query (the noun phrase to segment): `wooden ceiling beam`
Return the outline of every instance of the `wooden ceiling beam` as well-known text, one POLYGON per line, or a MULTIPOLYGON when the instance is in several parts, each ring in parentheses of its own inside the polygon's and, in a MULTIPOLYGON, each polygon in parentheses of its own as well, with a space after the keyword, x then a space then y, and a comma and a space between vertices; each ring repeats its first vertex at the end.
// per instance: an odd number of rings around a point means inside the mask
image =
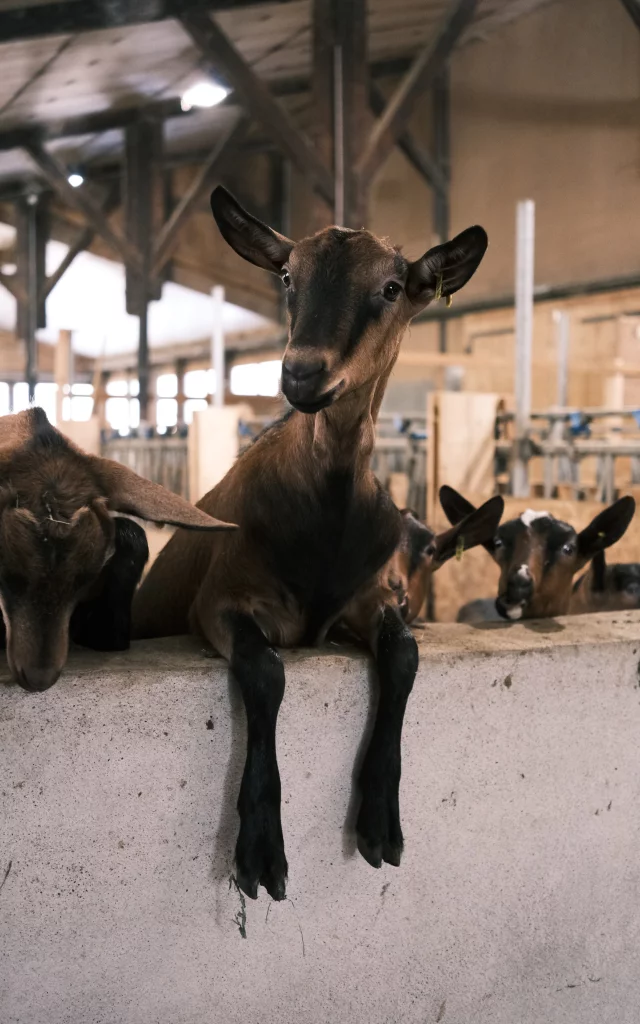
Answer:
POLYGON ((219 171, 223 159, 227 158, 246 133, 249 120, 241 115, 216 143, 199 170, 189 188, 182 197, 158 234, 152 256, 151 274, 154 278, 159 275, 171 256, 177 244, 181 229, 196 209, 205 191, 211 187, 219 171))
MULTIPOLYGON (((0 39, 3 43, 55 35, 76 34, 84 32, 124 27, 176 18, 185 5, 183 0, 154 0, 150 3, 133 0, 125 2, 106 2, 102 0, 81 0, 75 2, 59 1, 0 10, 0 39)), ((248 5, 246 0, 189 0, 189 8, 194 9, 206 9, 219 12, 240 10, 248 5)), ((274 0, 250 0, 251 7, 274 0)))
MULTIPOLYGON (((411 131, 406 130, 398 136, 397 144, 408 161, 427 183, 431 187, 437 192, 442 193, 447 192, 448 184, 440 168, 425 146, 415 138, 411 131)), ((385 110, 386 100, 379 86, 371 80, 369 93, 371 110, 379 118, 385 110)))
POLYGON ((69 172, 62 162, 38 143, 32 142, 24 147, 51 186, 68 205, 81 213, 89 226, 104 239, 107 244, 119 254, 126 266, 138 273, 142 272, 142 260, 138 248, 111 228, 107 217, 98 205, 93 202, 82 188, 78 189, 71 186, 68 181, 69 172))
POLYGON ((622 3, 629 15, 638 29, 640 29, 640 0, 621 0, 622 3))
POLYGON ((249 115, 263 127, 302 173, 308 176, 315 188, 332 205, 334 188, 333 176, 316 151, 244 59, 227 36, 207 12, 188 10, 179 16, 181 24, 211 68, 212 75, 223 77, 233 89, 238 100, 244 107, 249 115))
POLYGON ((357 170, 365 187, 370 183, 395 146, 398 138, 405 130, 417 99, 433 82, 450 56, 461 34, 473 18, 479 0, 456 0, 455 5, 447 11, 429 44, 417 55, 403 79, 399 84, 387 104, 382 115, 373 127, 363 154, 358 163, 357 170))

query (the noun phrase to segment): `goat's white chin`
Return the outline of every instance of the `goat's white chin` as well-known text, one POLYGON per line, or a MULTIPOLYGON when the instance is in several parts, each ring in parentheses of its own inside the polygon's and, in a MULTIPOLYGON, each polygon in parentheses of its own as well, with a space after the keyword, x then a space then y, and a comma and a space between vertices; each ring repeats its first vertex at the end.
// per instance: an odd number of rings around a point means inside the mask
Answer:
POLYGON ((507 617, 511 620, 518 620, 522 618, 523 611, 523 607, 520 605, 518 605, 505 609, 507 617))

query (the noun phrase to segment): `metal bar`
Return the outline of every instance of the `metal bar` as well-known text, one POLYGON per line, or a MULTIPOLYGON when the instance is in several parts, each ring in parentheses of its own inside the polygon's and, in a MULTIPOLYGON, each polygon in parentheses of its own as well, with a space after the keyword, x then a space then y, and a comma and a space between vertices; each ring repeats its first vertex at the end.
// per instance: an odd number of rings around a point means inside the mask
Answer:
POLYGON ((535 204, 531 199, 517 203, 516 228, 516 266, 515 281, 516 303, 515 386, 516 415, 515 420, 515 442, 516 448, 513 473, 513 493, 515 497, 527 497, 529 492, 528 473, 528 461, 526 456, 531 408, 531 379, 533 312, 534 252, 535 236, 535 204))
MULTIPOLYGON (((447 182, 434 158, 409 130, 404 130, 397 139, 397 145, 414 168, 424 179, 430 187, 442 192, 446 190, 447 182)), ((377 118, 385 111, 386 99, 380 87, 375 81, 371 80, 369 86, 369 98, 371 110, 377 118)))
POLYGON ((137 361, 138 367, 140 422, 141 429, 148 425, 149 397, 149 383, 150 377, 148 339, 148 301, 144 301, 139 311, 139 328, 137 361))
POLYGON ((286 112, 278 103, 226 35, 205 11, 187 10, 180 15, 180 23, 217 76, 224 75, 249 113, 263 126, 302 172, 308 176, 313 184, 330 204, 333 200, 333 177, 329 170, 286 112))
POLYGON ((85 193, 82 188, 73 188, 68 181, 68 171, 58 158, 45 150, 40 144, 32 142, 24 147, 55 190, 68 205, 82 213, 88 223, 121 257, 127 266, 134 268, 139 272, 141 268, 141 256, 136 247, 112 230, 104 213, 85 193))
POLYGON ((158 234, 154 248, 151 273, 154 277, 159 275, 174 251, 182 228, 194 211, 204 192, 212 183, 214 177, 218 172, 222 158, 228 156, 231 149, 244 135, 248 126, 248 120, 240 115, 229 129, 219 139, 191 184, 158 234))
POLYGON ((449 8, 430 42, 415 59, 410 68, 390 99, 381 118, 374 125, 364 152, 358 163, 357 172, 364 181, 370 181, 392 150, 400 133, 405 129, 417 99, 431 85, 455 46, 461 34, 473 18, 478 0, 457 0, 453 8, 449 8))
POLYGON ((213 319, 211 349, 212 365, 215 377, 214 405, 221 408, 225 403, 225 346, 223 324, 223 314, 225 298, 225 291, 223 286, 217 285, 212 289, 212 309, 213 319))
POLYGON ((570 333, 570 318, 568 313, 556 309, 553 314, 553 320, 556 327, 556 335, 558 366, 558 384, 557 403, 559 407, 563 408, 567 406, 568 386, 568 368, 570 333))

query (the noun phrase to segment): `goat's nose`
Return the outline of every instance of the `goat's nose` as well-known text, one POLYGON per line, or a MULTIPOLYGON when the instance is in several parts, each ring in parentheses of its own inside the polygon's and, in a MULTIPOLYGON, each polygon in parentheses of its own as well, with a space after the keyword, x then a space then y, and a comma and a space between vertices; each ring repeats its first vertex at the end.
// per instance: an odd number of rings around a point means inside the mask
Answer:
POLYGON ((22 688, 30 692, 42 692, 48 689, 55 684, 60 675, 61 670, 54 667, 30 667, 16 669, 16 677, 19 684, 22 688))
POLYGON ((286 359, 283 363, 283 378, 288 378, 291 383, 302 383, 306 384, 316 377, 323 373, 326 367, 324 360, 290 359, 286 359))
POLYGON ((507 584, 507 591, 510 602, 515 603, 528 600, 533 592, 534 586, 533 578, 527 565, 522 565, 510 573, 507 584))

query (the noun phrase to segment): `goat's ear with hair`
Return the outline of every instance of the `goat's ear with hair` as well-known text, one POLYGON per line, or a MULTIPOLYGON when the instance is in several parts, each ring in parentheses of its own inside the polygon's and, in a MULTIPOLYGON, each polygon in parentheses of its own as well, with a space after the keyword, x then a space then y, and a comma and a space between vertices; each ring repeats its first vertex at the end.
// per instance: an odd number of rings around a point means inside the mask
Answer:
POLYGON ((213 215, 224 239, 242 258, 259 267, 279 275, 294 246, 294 242, 275 231, 247 212, 224 187, 218 186, 211 195, 210 199, 213 215))
POLYGON ((500 496, 495 496, 476 509, 467 502, 472 510, 448 530, 436 536, 435 541, 434 568, 438 567, 457 553, 472 548, 481 544, 486 547, 492 540, 499 525, 504 509, 504 499, 500 496))
POLYGON ((217 520, 165 488, 141 477, 125 466, 112 460, 91 456, 91 460, 93 469, 100 482, 110 510, 125 513, 147 521, 193 529, 210 531, 221 530, 235 530, 237 526, 217 520))
POLYGON ((453 294, 465 285, 476 271, 486 251, 488 244, 488 236, 481 226, 471 226, 451 240, 428 250, 421 258, 410 265, 405 290, 410 301, 418 306, 423 307, 435 298, 447 297, 453 294))
POLYGON ((578 547, 579 567, 583 566, 599 552, 609 547, 618 541, 624 534, 634 516, 635 510, 635 500, 630 495, 620 498, 610 506, 597 515, 587 527, 578 534, 578 547))

